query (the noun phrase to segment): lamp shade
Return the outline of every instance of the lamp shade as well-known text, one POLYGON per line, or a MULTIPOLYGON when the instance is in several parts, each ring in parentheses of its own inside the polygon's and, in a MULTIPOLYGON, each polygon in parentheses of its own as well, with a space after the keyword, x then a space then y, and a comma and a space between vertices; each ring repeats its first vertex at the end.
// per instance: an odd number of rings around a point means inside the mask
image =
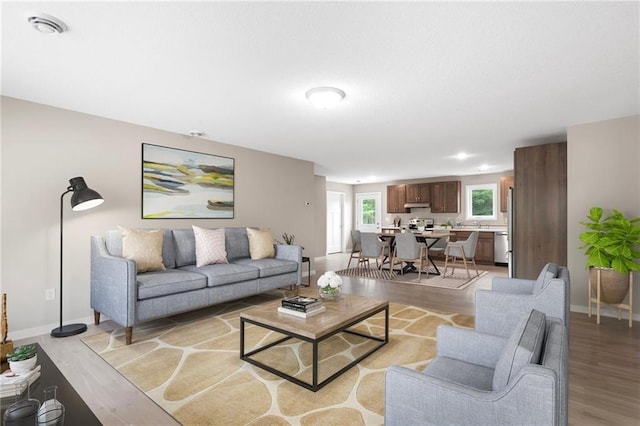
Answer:
POLYGON ((73 211, 80 211, 90 209, 103 203, 103 198, 95 191, 87 187, 86 183, 82 177, 76 177, 71 179, 70 180, 70 188, 73 193, 71 200, 71 206, 73 211))

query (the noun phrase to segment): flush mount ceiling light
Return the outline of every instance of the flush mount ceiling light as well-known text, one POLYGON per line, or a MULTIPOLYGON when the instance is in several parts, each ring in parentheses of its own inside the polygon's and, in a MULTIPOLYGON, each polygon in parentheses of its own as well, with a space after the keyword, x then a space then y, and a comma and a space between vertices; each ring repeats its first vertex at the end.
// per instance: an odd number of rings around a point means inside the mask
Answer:
POLYGON ((341 102, 345 97, 345 92, 340 89, 332 87, 315 87, 306 92, 307 99, 315 106, 319 108, 326 109, 332 108, 341 102))
POLYGON ((65 23, 54 17, 43 13, 39 13, 29 16, 27 19, 29 23, 33 26, 33 28, 42 33, 49 34, 60 34, 67 30, 67 27, 65 23))

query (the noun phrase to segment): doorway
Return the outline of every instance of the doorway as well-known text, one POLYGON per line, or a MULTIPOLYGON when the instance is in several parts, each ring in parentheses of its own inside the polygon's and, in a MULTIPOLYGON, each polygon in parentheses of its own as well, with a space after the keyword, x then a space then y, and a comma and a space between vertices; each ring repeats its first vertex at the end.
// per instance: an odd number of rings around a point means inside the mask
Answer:
POLYGON ((362 232, 381 232, 381 218, 382 214, 381 201, 381 193, 356 193, 356 228, 362 232))
POLYGON ((343 251, 344 230, 344 201, 345 197, 344 193, 327 191, 327 217, 326 221, 327 225, 327 240, 326 244, 327 248, 327 254, 338 253, 343 251))

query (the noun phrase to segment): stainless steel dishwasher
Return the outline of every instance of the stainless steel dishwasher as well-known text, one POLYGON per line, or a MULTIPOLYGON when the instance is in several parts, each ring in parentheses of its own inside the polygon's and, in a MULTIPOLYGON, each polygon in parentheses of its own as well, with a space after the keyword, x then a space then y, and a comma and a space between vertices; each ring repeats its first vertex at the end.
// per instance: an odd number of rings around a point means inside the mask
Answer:
POLYGON ((496 231, 494 234, 494 260, 495 264, 508 265, 508 231, 496 231))

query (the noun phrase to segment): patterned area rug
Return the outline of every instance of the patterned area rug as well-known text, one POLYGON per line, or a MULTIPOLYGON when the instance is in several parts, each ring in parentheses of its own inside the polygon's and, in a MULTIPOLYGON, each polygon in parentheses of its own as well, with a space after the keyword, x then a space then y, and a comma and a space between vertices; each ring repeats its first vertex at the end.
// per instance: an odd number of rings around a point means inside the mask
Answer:
MULTIPOLYGON (((390 342, 319 391, 314 393, 239 359, 239 314, 245 310, 280 296, 262 295, 149 323, 134 328, 134 344, 124 346, 124 329, 92 335, 81 340, 183 425, 326 425, 337 424, 360 425, 384 424, 384 372, 389 365, 396 364, 422 370, 435 355, 437 325, 444 324, 473 327, 473 318, 465 315, 428 310, 406 305, 390 304, 390 342)), ((320 345, 321 371, 334 368, 365 349, 363 339, 347 334, 338 334, 320 345)), ((307 374, 310 364, 310 345, 294 340, 277 346, 265 354, 281 368, 293 373, 307 374)), ((276 333, 252 325, 246 331, 248 340, 254 345, 276 338, 276 333)), ((384 316, 380 314, 356 326, 379 332, 383 330, 384 316)))
MULTIPOLYGON (((486 275, 487 271, 479 271, 479 276, 476 276, 474 270, 470 270, 471 278, 468 278, 466 270, 457 267, 453 272, 447 271, 447 276, 437 275, 427 275, 427 272, 435 272, 434 267, 424 268, 419 281, 417 272, 408 272, 403 275, 398 272, 393 272, 385 269, 381 270, 374 268, 359 267, 346 269, 335 272, 340 275, 386 280, 411 284, 452 289, 462 290, 486 275)), ((444 270, 440 268, 440 274, 444 270)))

